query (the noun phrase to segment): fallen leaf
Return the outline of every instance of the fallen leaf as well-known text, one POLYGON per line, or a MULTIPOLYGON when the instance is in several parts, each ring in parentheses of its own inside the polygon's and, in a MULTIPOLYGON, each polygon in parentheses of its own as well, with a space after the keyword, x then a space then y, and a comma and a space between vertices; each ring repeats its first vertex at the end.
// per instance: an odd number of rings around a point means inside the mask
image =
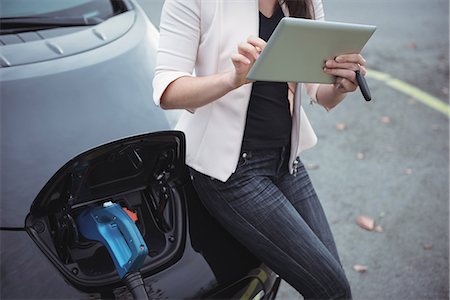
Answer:
POLYGON ((391 121, 390 117, 386 116, 384 116, 381 118, 381 122, 385 124, 387 124, 391 122, 391 121))
POLYGON ((305 166, 307 170, 313 170, 318 169, 321 167, 319 166, 321 165, 312 163, 310 164, 306 164, 306 166, 305 166))
POLYGON ((368 269, 368 267, 364 265, 361 265, 357 264, 353 266, 353 269, 357 272, 362 273, 367 271, 368 269))
POLYGON ((375 223, 373 219, 369 217, 365 216, 358 216, 356 220, 356 222, 361 228, 371 231, 375 228, 374 227, 375 223))
POLYGON ((407 46, 408 48, 415 49, 417 48, 417 44, 414 42, 410 42, 407 46))
POLYGON ((404 170, 404 173, 407 175, 411 175, 413 171, 411 168, 408 168, 404 170))
POLYGON ((376 225, 374 229, 375 232, 379 232, 380 233, 384 232, 384 230, 382 226, 378 225, 376 225))
POLYGON ((422 245, 424 250, 431 250, 432 248, 432 244, 428 243, 423 243, 422 245))
POLYGON ((360 152, 359 151, 356 155, 356 159, 361 160, 363 160, 365 157, 364 153, 360 152))
POLYGON ((336 128, 338 131, 342 131, 346 129, 347 129, 347 124, 343 122, 338 123, 336 124, 336 128))

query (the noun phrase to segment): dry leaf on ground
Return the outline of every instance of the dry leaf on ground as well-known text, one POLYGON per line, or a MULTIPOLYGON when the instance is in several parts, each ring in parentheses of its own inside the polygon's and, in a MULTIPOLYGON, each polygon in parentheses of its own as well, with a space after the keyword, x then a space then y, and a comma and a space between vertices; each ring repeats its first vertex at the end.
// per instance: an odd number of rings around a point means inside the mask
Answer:
POLYGON ((381 118, 381 122, 385 124, 387 124, 391 122, 391 121, 390 117, 386 116, 384 116, 381 118))
POLYGON ((427 243, 423 243, 422 245, 424 250, 431 250, 433 246, 431 245, 433 244, 427 243))
POLYGON ((366 216, 358 216, 356 220, 356 223, 362 228, 370 231, 374 230, 374 228, 375 224, 374 219, 371 218, 366 216))
POLYGON ((408 43, 407 47, 412 49, 416 49, 417 48, 417 44, 415 42, 412 42, 408 43))
POLYGON ((312 170, 319 169, 320 167, 320 165, 319 164, 309 163, 311 164, 306 164, 306 166, 305 166, 307 170, 312 170))
POLYGON ((364 265, 361 265, 357 264, 353 266, 353 269, 357 272, 362 273, 367 271, 368 269, 368 267, 364 265))
POLYGON ((336 128, 338 131, 342 131, 346 129, 347 129, 347 124, 343 122, 338 123, 336 124, 336 128))

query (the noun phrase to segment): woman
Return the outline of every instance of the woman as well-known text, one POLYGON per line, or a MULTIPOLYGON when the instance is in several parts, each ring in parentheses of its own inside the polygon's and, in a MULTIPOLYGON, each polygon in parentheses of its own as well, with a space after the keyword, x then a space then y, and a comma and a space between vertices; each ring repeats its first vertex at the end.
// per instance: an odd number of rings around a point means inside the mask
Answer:
MULTIPOLYGON (((301 151, 313 146, 317 139, 301 106, 301 84, 265 82, 249 82, 246 78, 247 73, 265 46, 267 40, 283 15, 322 20, 324 15, 321 0, 238 0, 165 0, 160 27, 160 36, 155 77, 153 82, 155 102, 165 109, 185 109, 176 127, 186 133, 187 153, 186 162, 190 167, 193 183, 204 205, 219 222, 261 260, 308 299, 351 299, 351 291, 340 262, 332 234, 320 203, 304 167, 298 156, 301 151)), ((336 85, 304 84, 311 99, 328 110, 343 100, 346 94, 357 88, 354 70, 359 70, 365 75, 365 61, 360 54, 349 54, 327 61, 323 72, 337 76, 336 85)))

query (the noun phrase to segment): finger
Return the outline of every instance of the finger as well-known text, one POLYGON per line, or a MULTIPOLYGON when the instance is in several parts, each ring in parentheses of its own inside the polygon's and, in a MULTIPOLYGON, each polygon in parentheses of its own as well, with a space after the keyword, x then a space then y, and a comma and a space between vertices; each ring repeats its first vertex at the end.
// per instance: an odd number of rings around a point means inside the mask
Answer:
POLYGON ((246 65, 250 65, 251 64, 251 60, 247 58, 247 57, 243 55, 238 53, 235 53, 231 55, 231 59, 234 65, 241 63, 246 65))
POLYGON ((361 66, 359 64, 355 63, 339 63, 333 60, 328 60, 325 64, 326 67, 328 68, 347 69, 354 71, 360 70, 361 66))
POLYGON ((366 75, 367 71, 365 67, 364 66, 360 66, 360 72, 364 77, 366 75))
POLYGON ((361 65, 352 63, 339 63, 334 60, 328 60, 325 62, 325 66, 328 68, 335 68, 339 69, 340 68, 345 69, 349 69, 355 71, 360 70, 360 73, 364 76, 365 76, 367 72, 366 67, 361 65))
POLYGON ((255 47, 249 43, 243 42, 238 45, 238 53, 244 55, 251 60, 255 60, 258 58, 259 54, 255 47))
POLYGON ((359 64, 363 66, 366 64, 366 61, 361 54, 344 54, 336 57, 335 60, 336 62, 343 63, 347 62, 359 64))
POLYGON ((343 86, 342 87, 341 83, 343 79, 344 78, 337 77, 334 84, 334 87, 339 90, 342 90, 343 86))
POLYGON ((333 75, 337 77, 341 77, 353 82, 354 83, 356 84, 356 74, 353 70, 345 69, 338 69, 324 68, 324 71, 328 74, 333 75))
POLYGON ((253 35, 248 37, 247 42, 248 43, 254 46, 257 50, 257 51, 261 52, 265 47, 266 46, 266 42, 262 39, 260 37, 254 36, 253 35))
POLYGON ((357 89, 357 85, 351 81, 348 80, 344 78, 340 81, 340 90, 344 92, 352 92, 356 90, 357 89))

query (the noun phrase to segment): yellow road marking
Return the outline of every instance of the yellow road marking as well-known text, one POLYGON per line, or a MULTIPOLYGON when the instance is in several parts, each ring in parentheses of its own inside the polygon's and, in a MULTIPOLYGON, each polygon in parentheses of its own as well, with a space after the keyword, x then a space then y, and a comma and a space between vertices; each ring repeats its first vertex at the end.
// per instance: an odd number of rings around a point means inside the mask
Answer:
POLYGON ((367 71, 366 77, 384 82, 387 85, 399 91, 412 97, 426 105, 442 113, 448 117, 450 117, 450 106, 437 98, 427 93, 420 89, 398 79, 394 78, 390 75, 379 71, 371 70, 371 69, 367 71))

